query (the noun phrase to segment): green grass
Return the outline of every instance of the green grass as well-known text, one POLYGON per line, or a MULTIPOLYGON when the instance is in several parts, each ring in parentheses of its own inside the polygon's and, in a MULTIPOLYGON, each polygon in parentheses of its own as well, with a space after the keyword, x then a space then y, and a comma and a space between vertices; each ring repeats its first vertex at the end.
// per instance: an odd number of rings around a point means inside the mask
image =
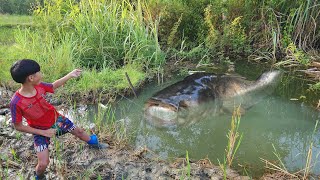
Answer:
POLYGON ((14 37, 14 30, 13 28, 0 26, 0 45, 10 45, 14 43, 15 42, 14 37))
POLYGON ((22 15, 16 15, 0 14, 0 26, 4 26, 9 27, 21 25, 22 26, 28 26, 32 25, 33 21, 33 20, 32 16, 22 15))
MULTIPOLYGON (((20 28, 24 29, 23 28, 32 24, 32 18, 31 16, 21 15, 16 15, 0 14, 0 65, 2 69, 0 72, 0 84, 5 84, 10 86, 14 82, 10 82, 11 78, 9 71, 10 68, 12 64, 16 59, 20 59, 22 57, 20 52, 21 52, 19 48, 16 45, 16 39, 15 34, 18 30, 20 28)), ((12 85, 15 86, 17 85, 12 85)))
POLYGON ((92 92, 96 93, 105 91, 106 92, 111 92, 115 93, 125 89, 129 89, 129 84, 125 76, 125 72, 127 72, 134 87, 139 86, 141 82, 145 79, 145 75, 138 67, 130 66, 124 66, 122 69, 113 70, 106 68, 100 71, 92 70, 88 69, 84 70, 82 76, 78 79, 76 79, 69 83, 66 89, 68 89, 69 93, 78 93, 80 88, 81 90, 80 94, 84 95, 92 92))
POLYGON ((3 37, 3 44, 5 45, 0 47, 0 61, 3 71, 0 72, 0 83, 5 84, 12 84, 16 85, 11 79, 9 72, 10 67, 14 61, 26 58, 36 60, 40 65, 46 82, 52 82, 62 77, 75 68, 80 68, 84 70, 82 77, 67 83, 67 87, 62 94, 70 93, 84 95, 92 92, 97 99, 100 93, 116 95, 119 92, 131 92, 128 81, 125 76, 127 72, 134 87, 137 87, 150 75, 157 73, 165 59, 165 55, 160 49, 157 39, 157 32, 155 23, 144 21, 142 15, 142 3, 138 2, 136 9, 126 1, 114 1, 110 4, 103 1, 95 1, 91 0, 87 3, 73 4, 66 2, 61 2, 56 0, 49 4, 36 10, 33 17, 35 21, 32 27, 25 26, 13 31, 17 24, 32 23, 32 18, 26 16, 2 15, 3 18, 0 24, 0 37, 3 37))

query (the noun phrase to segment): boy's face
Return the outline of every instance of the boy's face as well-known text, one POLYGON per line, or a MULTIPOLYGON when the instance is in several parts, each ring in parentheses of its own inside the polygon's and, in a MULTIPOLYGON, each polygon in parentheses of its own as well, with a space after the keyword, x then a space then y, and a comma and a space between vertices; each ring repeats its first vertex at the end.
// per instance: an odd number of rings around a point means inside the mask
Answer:
POLYGON ((33 74, 29 76, 28 77, 29 81, 34 85, 36 85, 40 84, 41 81, 43 76, 42 77, 42 73, 40 71, 38 72, 33 74))

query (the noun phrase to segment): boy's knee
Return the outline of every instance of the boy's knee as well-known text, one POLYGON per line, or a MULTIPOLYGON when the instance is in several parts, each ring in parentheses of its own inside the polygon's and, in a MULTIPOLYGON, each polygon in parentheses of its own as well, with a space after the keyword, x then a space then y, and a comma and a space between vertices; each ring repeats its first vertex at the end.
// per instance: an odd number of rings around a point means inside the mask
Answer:
POLYGON ((81 128, 76 128, 74 131, 75 136, 76 135, 80 135, 84 133, 84 130, 81 128))
POLYGON ((38 164, 39 168, 44 169, 48 166, 50 161, 48 160, 42 160, 38 161, 38 164))
POLYGON ((47 167, 49 165, 50 161, 49 159, 39 159, 38 161, 38 165, 42 167, 47 167))

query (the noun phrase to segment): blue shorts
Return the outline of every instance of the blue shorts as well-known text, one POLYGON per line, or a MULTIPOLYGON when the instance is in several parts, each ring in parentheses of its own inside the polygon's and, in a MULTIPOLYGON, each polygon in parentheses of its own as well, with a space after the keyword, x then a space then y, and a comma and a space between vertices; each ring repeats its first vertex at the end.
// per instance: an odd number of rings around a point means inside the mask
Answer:
MULTIPOLYGON (((56 121, 54 125, 50 128, 53 128, 57 130, 56 132, 56 136, 59 136, 67 133, 72 131, 76 128, 74 124, 67 118, 60 116, 59 116, 56 121)), ((39 135, 33 135, 34 139, 34 147, 36 152, 41 152, 48 148, 48 147, 50 143, 50 138, 48 137, 43 136, 39 135)))

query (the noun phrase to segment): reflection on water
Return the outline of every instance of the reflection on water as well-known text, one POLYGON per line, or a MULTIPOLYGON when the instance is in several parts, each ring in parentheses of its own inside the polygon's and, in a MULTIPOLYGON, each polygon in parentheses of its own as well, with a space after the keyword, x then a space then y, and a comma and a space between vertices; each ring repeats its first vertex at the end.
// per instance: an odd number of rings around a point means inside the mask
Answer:
MULTIPOLYGON (((313 142, 312 152, 313 158, 313 164, 320 160, 316 157, 320 152, 320 133, 318 129, 313 135, 316 121, 320 119, 320 113, 298 101, 291 101, 279 92, 271 96, 266 98, 259 102, 250 109, 242 116, 239 130, 243 135, 243 139, 235 158, 235 164, 241 164, 241 169, 237 165, 235 168, 248 171, 252 175, 261 175, 264 165, 259 158, 262 158, 273 162, 278 160, 274 153, 275 151, 280 154, 283 162, 289 170, 293 171, 304 168, 307 152, 312 140, 313 142)), ((189 157, 196 160, 208 157, 214 164, 218 164, 218 159, 223 162, 224 150, 227 145, 227 139, 226 135, 230 126, 231 118, 231 114, 223 114, 219 116, 213 116, 209 113, 202 116, 200 121, 189 126, 179 127, 171 129, 158 129, 148 124, 143 117, 143 110, 144 102, 156 92, 169 84, 165 84, 160 87, 154 85, 144 88, 137 99, 130 99, 123 98, 117 105, 117 119, 128 117, 131 121, 130 127, 136 136, 132 143, 137 147, 146 146, 150 149, 159 154, 161 158, 169 159, 175 157, 184 157, 187 149, 189 157)), ((313 173, 320 174, 320 165, 318 162, 313 169, 313 173)))

